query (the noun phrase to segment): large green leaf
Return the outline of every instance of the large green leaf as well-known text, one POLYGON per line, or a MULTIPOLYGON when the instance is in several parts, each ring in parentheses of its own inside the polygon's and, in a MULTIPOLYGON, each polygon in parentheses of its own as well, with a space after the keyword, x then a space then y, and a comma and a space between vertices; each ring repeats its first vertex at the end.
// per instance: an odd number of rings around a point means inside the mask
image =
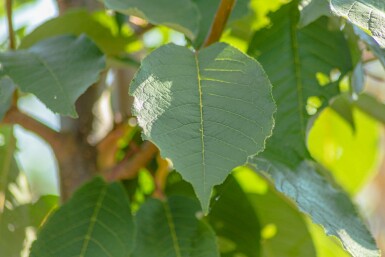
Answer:
POLYGON ((170 196, 167 200, 163 201, 155 199, 150 199, 146 201, 136 215, 137 229, 136 246, 133 255, 135 257, 161 257, 165 256, 170 257, 219 257, 216 241, 214 233, 209 226, 202 221, 198 220, 197 217, 200 211, 199 204, 192 199, 181 196, 170 196))
POLYGON ((182 32, 192 39, 193 39, 197 36, 199 28, 200 14, 196 4, 191 0, 180 0, 176 1, 172 0, 159 0, 155 1, 149 0, 133 0, 129 1, 123 0, 104 0, 106 7, 123 13, 129 15, 137 16, 147 20, 151 23, 158 25, 164 25, 182 32))
POLYGON ((379 257, 380 253, 376 246, 375 242, 367 228, 363 224, 357 212, 346 193, 325 176, 325 170, 319 165, 311 161, 303 161, 298 166, 293 169, 275 159, 256 158, 250 163, 260 174, 273 181, 277 190, 285 195, 295 202, 299 209, 310 216, 314 222, 323 226, 328 235, 333 235, 340 239, 345 249, 355 257, 379 257))
POLYGON ((327 17, 323 17, 315 22, 301 29, 296 28, 300 13, 295 0, 271 15, 272 26, 256 32, 249 48, 249 53, 260 61, 273 85, 273 95, 278 107, 277 113, 275 117, 276 123, 272 138, 267 142, 267 154, 279 156, 282 161, 288 160, 299 163, 301 159, 309 157, 305 141, 309 117, 306 109, 308 101, 313 97, 319 98, 324 107, 330 98, 339 93, 338 84, 333 82, 332 70, 343 74, 351 68, 349 49, 343 34, 331 25, 327 17), (319 74, 326 78, 326 83, 318 81, 319 74))
POLYGON ((130 255, 134 244, 134 226, 131 214, 130 205, 127 194, 121 185, 116 183, 110 184, 105 183, 101 178, 95 178, 77 191, 70 200, 51 216, 38 234, 38 238, 32 246, 30 257, 65 257, 80 256, 105 257, 109 256, 118 257, 126 257, 130 255))
POLYGON ((163 156, 171 159, 177 171, 181 173, 183 177, 192 184, 205 212, 207 212, 211 193, 213 186, 222 183, 231 170, 237 166, 245 163, 248 157, 264 149, 265 139, 270 135, 273 124, 273 114, 275 107, 271 94, 271 85, 261 66, 255 61, 229 45, 222 43, 217 43, 197 53, 192 53, 189 49, 171 44, 163 46, 151 53, 143 62, 130 87, 131 94, 135 97, 133 112, 137 117, 139 125, 143 128, 144 137, 153 141, 160 149, 163 156))
POLYGON ((5 77, 0 78, 0 121, 1 121, 11 105, 12 101, 13 94, 16 88, 16 87, 13 82, 10 78, 5 76, 5 77))
POLYGON ((61 36, 48 39, 40 42, 27 50, 23 50, 0 53, 0 59, 3 69, 0 75, 8 75, 19 86, 22 91, 35 94, 44 104, 53 111, 64 115, 77 116, 74 104, 78 97, 85 92, 86 89, 99 79, 99 73, 105 68, 105 59, 103 54, 90 39, 83 35, 79 37, 69 36, 61 36))
POLYGON ((104 14, 95 13, 94 15, 84 10, 73 10, 75 11, 70 11, 58 17, 52 19, 42 24, 24 38, 23 39, 19 48, 27 48, 32 46, 42 40, 51 37, 60 35, 69 34, 78 36, 84 33, 93 40, 98 47, 105 53, 109 55, 115 55, 124 52, 125 48, 130 41, 129 38, 121 35, 116 35, 117 31, 115 32, 113 27, 107 25, 113 22, 113 18, 104 14))
POLYGON ((217 193, 213 202, 208 218, 218 237, 219 244, 221 253, 221 257, 245 256, 250 257, 259 257, 261 250, 260 239, 261 241, 259 220, 255 211, 247 196, 233 176, 229 176, 223 184, 216 189, 217 193))
POLYGON ((369 32, 371 35, 381 47, 385 47, 385 2, 378 0, 330 0, 331 8, 334 14, 345 18, 352 23, 365 30, 369 32))

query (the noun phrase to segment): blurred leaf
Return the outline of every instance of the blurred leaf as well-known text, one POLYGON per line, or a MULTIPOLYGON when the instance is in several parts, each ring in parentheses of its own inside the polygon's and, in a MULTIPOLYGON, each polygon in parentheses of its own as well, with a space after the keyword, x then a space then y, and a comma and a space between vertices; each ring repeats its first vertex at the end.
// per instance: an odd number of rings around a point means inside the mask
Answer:
POLYGON ((314 223, 319 224, 324 227, 326 234, 335 236, 340 239, 345 249, 354 257, 381 257, 375 242, 370 233, 362 221, 348 195, 336 185, 331 178, 326 177, 327 171, 317 164, 311 161, 303 161, 296 168, 292 168, 285 164, 275 159, 257 158, 252 159, 250 165, 254 167, 258 173, 267 178, 273 182, 277 190, 285 195, 297 205, 300 211, 310 216, 314 223))
POLYGON ((52 211, 58 207, 59 201, 59 197, 54 195, 44 195, 39 198, 37 202, 31 204, 30 209, 30 213, 31 225, 37 228, 40 227, 45 220, 48 214, 52 211))
POLYGON ((385 69, 385 47, 381 47, 374 39, 365 32, 359 28, 355 26, 354 25, 354 30, 357 35, 365 42, 373 53, 379 60, 385 69))
POLYGON ((248 168, 243 167, 235 172, 235 176, 251 202, 259 218, 262 229, 261 233, 262 237, 261 245, 262 251, 262 257, 273 257, 277 256, 294 257, 311 257, 318 256, 315 251, 311 236, 309 232, 305 221, 302 215, 286 200, 274 191, 270 189, 265 180, 263 180, 248 168), (260 189, 255 190, 259 185, 260 189))
POLYGON ((129 1, 121 0, 104 0, 106 7, 128 15, 133 15, 144 19, 155 25, 164 25, 186 34, 191 39, 196 38, 199 28, 200 13, 195 3, 191 0, 180 0, 176 1, 172 0, 159 0, 155 1, 149 0, 133 0, 129 1))
POLYGON ((89 38, 93 40, 98 47, 105 53, 109 55, 116 55, 124 52, 126 47, 133 39, 114 33, 113 28, 104 22, 102 21, 105 19, 114 19, 106 14, 98 14, 100 13, 90 14, 89 12, 80 9, 67 12, 61 16, 51 19, 38 27, 24 38, 23 39, 19 48, 28 48, 42 40, 55 36, 67 34, 78 36, 85 33, 89 38))
POLYGON ((360 94, 358 98, 354 103, 354 105, 364 112, 370 116, 383 124, 385 124, 385 107, 384 103, 379 102, 377 99, 367 94, 360 94))
POLYGON ((10 107, 11 106, 13 94, 16 88, 16 87, 13 82, 9 77, 5 76, 5 77, 0 78, 0 122, 4 117, 4 116, 10 107))
POLYGON ((310 24, 318 19, 323 16, 331 16, 331 11, 329 5, 329 0, 302 0, 300 4, 301 9, 301 13, 299 23, 299 27, 304 27, 310 24))
MULTIPOLYGON (((353 108, 352 101, 353 101, 349 95, 345 94, 342 94, 338 96, 331 100, 330 107, 335 112, 350 125, 351 129, 355 134, 356 128, 355 121, 353 115, 353 108)), ((315 122, 319 122, 318 116, 315 122)))
POLYGON ((363 29, 368 32, 381 47, 385 48, 385 28, 383 25, 385 22, 385 2, 376 0, 331 0, 331 9, 335 15, 343 17, 355 25, 363 29))
POLYGON ((342 249, 341 244, 336 238, 332 237, 329 237, 325 235, 323 229, 319 226, 311 222, 308 222, 308 228, 310 229, 314 244, 315 244, 317 252, 317 257, 350 257, 352 256, 345 251, 342 249))
POLYGON ((318 100, 321 108, 328 104, 328 100, 339 93, 337 80, 352 68, 348 47, 343 34, 339 29, 329 26, 330 20, 326 17, 322 17, 315 22, 301 29, 297 28, 299 13, 296 1, 281 7, 277 12, 271 14, 272 26, 256 32, 249 48, 249 54, 260 61, 273 85, 273 96, 277 104, 277 112, 275 116, 275 126, 272 137, 268 141, 264 155, 272 155, 284 162, 295 166, 305 158, 309 158, 305 140, 310 116, 306 109, 308 101, 314 98, 318 100), (326 82, 320 82, 319 74, 325 78, 326 82))
POLYGON ((170 196, 167 200, 163 201, 155 199, 149 199, 142 206, 136 215, 137 227, 137 231, 136 246, 133 255, 135 257, 159 257, 163 256, 172 257, 219 257, 214 233, 208 225, 196 218, 200 211, 198 202, 182 196, 170 196))
POLYGON ((260 233, 260 226, 258 218, 254 209, 245 193, 233 177, 234 176, 229 176, 224 183, 216 188, 217 193, 214 197, 210 213, 208 216, 210 223, 214 229, 218 238, 221 253, 221 257, 245 256, 250 257, 259 257, 261 250, 260 242, 261 238, 260 233))
POLYGON ((99 257, 103 256, 126 257, 131 253, 134 243, 134 226, 131 214, 129 201, 125 191, 121 185, 116 183, 108 184, 100 178, 95 178, 77 191, 70 200, 55 212, 48 220, 42 228, 38 235, 38 239, 33 243, 30 257, 59 257, 86 256, 99 257))
POLYGON ((359 93, 363 92, 365 83, 365 76, 362 62, 358 62, 354 69, 351 80, 352 80, 351 83, 352 89, 355 94, 359 94, 359 93))
MULTIPOLYGON (((14 12, 18 10, 19 9, 31 4, 34 4, 38 1, 36 0, 12 0, 12 8, 14 12)), ((2 4, 0 6, 0 17, 3 16, 7 15, 6 14, 5 4, 2 4)), ((5 3, 5 1, 3 2, 5 3)))
POLYGON ((171 159, 177 171, 181 173, 184 179, 192 184, 205 213, 208 211, 211 193, 213 186, 221 184, 233 168, 246 162, 248 156, 255 154, 263 149, 265 140, 270 135, 273 124, 273 114, 276 108, 271 95, 271 85, 262 68, 258 63, 236 49, 224 43, 216 43, 198 53, 194 53, 187 48, 170 44, 161 47, 151 53, 143 62, 130 87, 130 94, 135 97, 133 108, 133 114, 137 116, 138 123, 143 129, 143 138, 151 140, 160 148, 163 156, 171 159))
POLYGON ((69 36, 61 36, 44 40, 35 45, 27 50, 23 50, 0 53, 0 61, 4 67, 1 75, 8 75, 19 86, 22 91, 35 94, 44 104, 54 112, 75 117, 77 116, 74 104, 78 97, 99 78, 99 74, 104 69, 105 63, 103 54, 100 51, 85 35, 79 37, 69 36))
POLYGON ((12 183, 16 183, 17 176, 19 175, 19 169, 14 158, 14 153, 16 146, 16 140, 13 134, 13 127, 7 126, 0 126, 0 256, 15 257, 19 257, 22 249, 25 235, 25 226, 22 224, 26 218, 28 218, 26 210, 17 207, 19 203, 12 193, 9 189, 9 185, 12 183))

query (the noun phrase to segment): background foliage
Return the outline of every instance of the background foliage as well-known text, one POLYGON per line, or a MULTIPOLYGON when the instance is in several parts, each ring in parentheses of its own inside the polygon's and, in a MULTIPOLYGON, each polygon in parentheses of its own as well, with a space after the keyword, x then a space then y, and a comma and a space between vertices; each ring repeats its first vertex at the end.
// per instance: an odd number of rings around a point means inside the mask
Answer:
POLYGON ((23 25, 19 21, 42 3, 41 11, 46 12, 50 1, 24 0, 7 0, 0 8, 1 23, 0 80, 0 256, 64 257, 77 256, 257 257, 346 256, 362 257, 381 256, 379 249, 385 247, 385 208, 380 199, 385 192, 385 178, 382 170, 382 125, 385 121, 384 91, 385 41, 385 3, 371 0, 237 0, 179 0, 151 0, 57 1, 57 11, 50 17, 33 17, 23 25))

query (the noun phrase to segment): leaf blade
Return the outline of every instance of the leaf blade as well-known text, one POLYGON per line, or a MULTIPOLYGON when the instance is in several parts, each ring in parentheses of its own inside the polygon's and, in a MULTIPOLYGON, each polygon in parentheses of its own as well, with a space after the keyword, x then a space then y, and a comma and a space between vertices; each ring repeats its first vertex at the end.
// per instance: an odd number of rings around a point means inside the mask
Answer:
POLYGON ((188 182, 192 183, 206 213, 207 212, 212 187, 223 182, 232 169, 246 162, 248 156, 253 155, 263 149, 265 139, 270 135, 273 124, 273 114, 275 107, 271 94, 271 86, 263 70, 259 64, 229 45, 218 43, 196 54, 186 48, 169 44, 156 50, 144 60, 130 87, 130 94, 135 97, 133 109, 133 113, 137 116, 139 125, 143 128, 144 137, 153 141, 160 149, 163 156, 171 158, 176 169, 188 182))

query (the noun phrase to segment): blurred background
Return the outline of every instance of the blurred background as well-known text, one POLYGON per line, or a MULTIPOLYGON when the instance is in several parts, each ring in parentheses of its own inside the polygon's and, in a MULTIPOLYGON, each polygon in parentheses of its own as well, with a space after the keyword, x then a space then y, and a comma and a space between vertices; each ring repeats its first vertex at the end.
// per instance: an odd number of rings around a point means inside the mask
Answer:
MULTIPOLYGON (((349 123, 339 115, 331 108, 327 108, 320 113, 315 114, 319 105, 316 98, 308 103, 308 112, 318 117, 308 135, 308 146, 313 157, 332 171, 336 179, 352 197, 358 205, 361 213, 366 219, 371 230, 383 252, 385 252, 385 168, 384 151, 385 141, 383 124, 373 119, 357 108, 352 109, 354 123, 349 123)), ((17 197, 19 202, 33 202, 43 195, 58 195, 58 180, 55 160, 50 148, 38 137, 16 125, 15 132, 17 143, 17 162, 21 170, 15 186, 12 190, 17 197)), ((14 26, 19 40, 39 25, 58 15, 56 1, 50 0, 14 0, 14 26)), ((372 58, 370 52, 364 57, 365 85, 364 92, 376 98, 380 103, 385 103, 385 72, 379 61, 372 58)), ((150 49, 171 41, 177 44, 185 45, 184 35, 161 26, 150 30, 143 35, 143 46, 133 44, 131 51, 137 51, 143 47, 150 49)), ((20 108, 55 129, 59 129, 59 117, 47 109, 41 102, 31 95, 25 95, 19 100, 20 108)), ((308 225, 317 249, 318 255, 322 257, 349 256, 339 248, 337 241, 324 235, 321 228, 308 221, 308 225)), ((111 118, 111 109, 108 96, 102 96, 97 110, 99 121, 98 134, 94 137, 99 137, 108 132, 111 118)), ((7 29, 4 5, 0 9, 0 49, 5 50, 7 46, 7 29)), ((267 13, 276 7, 272 7, 258 10, 257 16, 260 20, 259 25, 268 22, 267 13)), ((35 237, 35 230, 27 231, 27 236, 25 242, 25 250, 21 256, 27 256, 29 244, 35 237)), ((240 48, 245 49, 244 43, 236 41, 231 35, 225 35, 224 40, 240 48)), ((113 80, 113 74, 107 74, 107 84, 111 84, 113 80)), ((258 29, 258 24, 253 24, 254 28, 258 29)), ((3 140, 0 133, 0 146, 3 140)), ((385 112, 379 115, 385 116, 385 112)), ((277 0, 275 2, 285 2, 277 0)))

